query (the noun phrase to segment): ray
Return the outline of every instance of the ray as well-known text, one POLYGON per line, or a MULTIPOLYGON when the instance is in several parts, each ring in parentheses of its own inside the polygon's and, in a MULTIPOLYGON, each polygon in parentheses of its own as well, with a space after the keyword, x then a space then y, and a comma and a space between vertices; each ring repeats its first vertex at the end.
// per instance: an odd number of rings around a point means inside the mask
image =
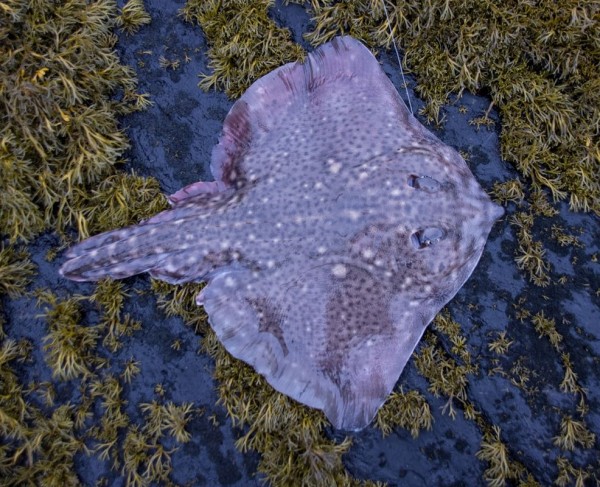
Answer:
POLYGON ((145 272, 172 283, 208 281, 196 301, 207 310, 210 324, 229 353, 253 366, 275 389, 308 406, 322 410, 336 429, 359 430, 368 425, 395 385, 428 324, 462 286, 477 265, 492 225, 504 212, 488 198, 457 151, 444 144, 415 119, 369 50, 352 37, 339 37, 312 52, 304 63, 286 64, 256 81, 230 109, 210 163, 215 182, 196 182, 171 196, 172 208, 140 224, 94 236, 69 250, 61 275, 74 280, 96 280, 106 276, 121 278, 145 272))

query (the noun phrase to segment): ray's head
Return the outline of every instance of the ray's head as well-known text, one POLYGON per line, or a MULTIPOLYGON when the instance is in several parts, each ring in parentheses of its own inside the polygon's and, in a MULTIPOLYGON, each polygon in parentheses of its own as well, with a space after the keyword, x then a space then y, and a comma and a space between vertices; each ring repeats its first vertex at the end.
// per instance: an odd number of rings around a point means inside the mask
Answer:
MULTIPOLYGON (((434 141, 428 148, 420 146, 402 150, 385 162, 383 166, 401 161, 402 171, 395 170, 396 179, 380 197, 385 199, 388 210, 402 216, 399 224, 387 229, 385 238, 390 244, 380 246, 377 252, 384 267, 390 269, 399 292, 412 291, 417 299, 431 297, 442 305, 452 298, 470 275, 478 262, 494 222, 504 214, 503 209, 491 201, 458 153, 452 149, 434 141)), ((377 241, 371 237, 363 241, 371 245, 377 241)))

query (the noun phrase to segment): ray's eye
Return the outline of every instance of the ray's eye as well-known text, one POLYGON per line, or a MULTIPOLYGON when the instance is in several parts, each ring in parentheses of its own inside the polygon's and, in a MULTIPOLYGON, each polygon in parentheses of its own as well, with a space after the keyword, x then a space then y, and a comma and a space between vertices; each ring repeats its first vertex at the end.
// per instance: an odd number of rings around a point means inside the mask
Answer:
POLYGON ((413 245, 416 249, 423 249, 431 246, 437 243, 442 240, 446 237, 446 233, 443 229, 436 227, 428 227, 414 232, 411 236, 411 241, 413 245))
POLYGON ((434 179, 428 176, 424 176, 410 175, 408 179, 408 185, 413 188, 425 191, 431 193, 438 191, 442 187, 441 183, 434 179))

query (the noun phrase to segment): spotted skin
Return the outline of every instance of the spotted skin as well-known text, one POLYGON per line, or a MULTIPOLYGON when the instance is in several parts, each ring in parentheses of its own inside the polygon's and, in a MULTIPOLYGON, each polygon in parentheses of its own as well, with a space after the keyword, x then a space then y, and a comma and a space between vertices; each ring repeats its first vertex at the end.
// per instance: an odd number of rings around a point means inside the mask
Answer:
POLYGON ((342 36, 314 51, 306 62, 284 65, 255 82, 229 112, 211 162, 216 181, 194 183, 171 196, 172 208, 138 225, 93 237, 71 248, 61 271, 66 278, 84 281, 110 276, 120 278, 144 272, 172 283, 205 280, 209 282, 196 300, 205 307, 216 334, 230 353, 253 366, 277 390, 309 406, 323 410, 336 428, 358 430, 368 425, 392 389, 424 331, 437 312, 455 295, 477 264, 493 222, 502 215, 502 210, 490 201, 459 154, 425 129, 409 112, 373 56, 359 41, 342 36))

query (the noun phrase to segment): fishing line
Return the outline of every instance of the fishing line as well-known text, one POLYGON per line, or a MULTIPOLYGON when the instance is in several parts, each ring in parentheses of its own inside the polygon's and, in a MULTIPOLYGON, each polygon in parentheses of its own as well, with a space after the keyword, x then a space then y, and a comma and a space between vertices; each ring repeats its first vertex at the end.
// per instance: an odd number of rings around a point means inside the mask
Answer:
POLYGON ((382 3, 388 24, 388 28, 390 32, 391 39, 398 62, 402 79, 406 93, 408 101, 408 106, 410 111, 414 116, 413 107, 412 109, 411 99, 406 80, 404 74, 401 61, 395 39, 391 27, 391 23, 385 3, 385 0, 382 0, 382 3))

